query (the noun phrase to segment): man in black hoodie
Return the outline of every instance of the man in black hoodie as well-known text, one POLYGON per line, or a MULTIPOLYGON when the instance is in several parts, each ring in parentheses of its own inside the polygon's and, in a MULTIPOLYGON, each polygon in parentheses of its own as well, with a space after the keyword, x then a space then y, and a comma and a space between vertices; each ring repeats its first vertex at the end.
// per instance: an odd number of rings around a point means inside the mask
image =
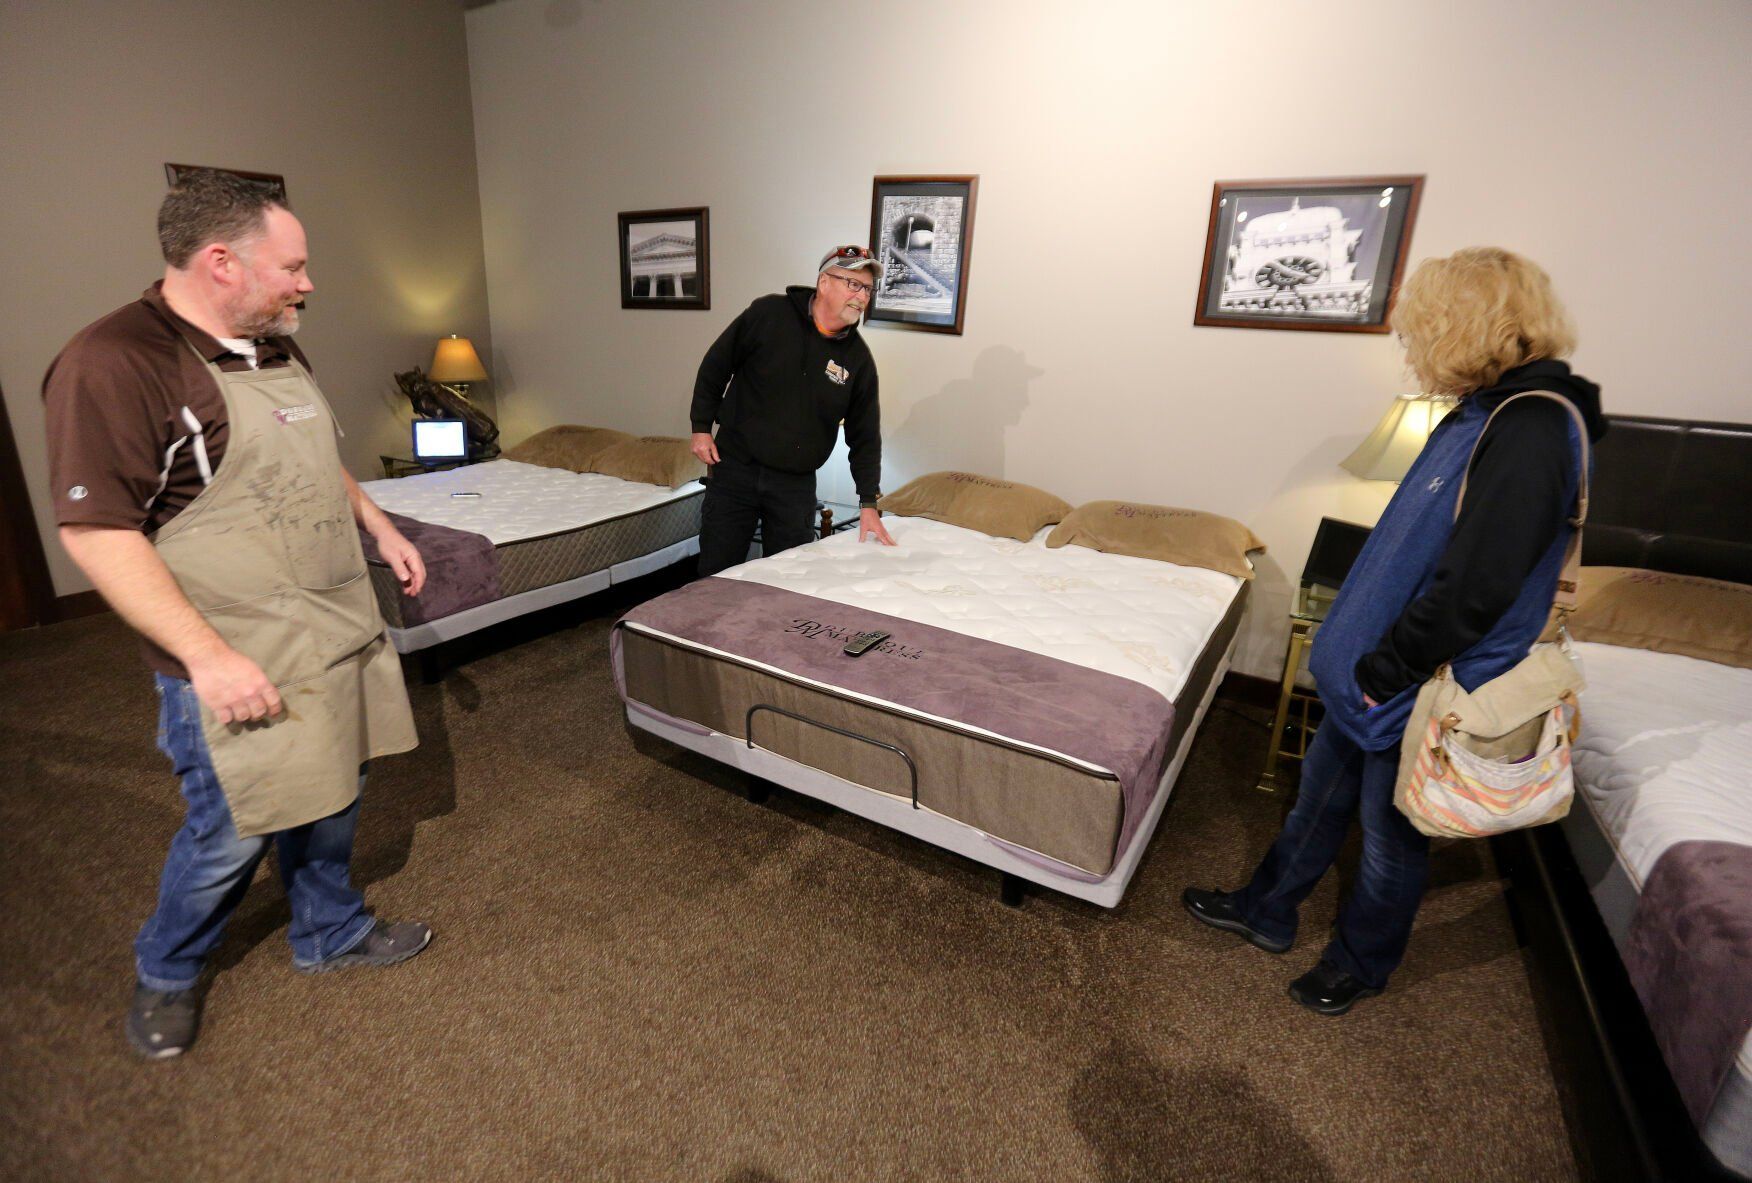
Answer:
POLYGON ((702 514, 699 573, 706 577, 744 561, 757 526, 761 529, 763 554, 771 555, 813 540, 816 471, 831 453, 842 421, 860 507, 860 542, 872 537, 885 545, 894 545, 878 514, 881 449, 876 365, 857 329, 882 268, 866 247, 844 246, 829 252, 821 261, 814 287, 797 286, 755 300, 710 346, 699 368, 690 412, 693 453, 710 468, 702 514))

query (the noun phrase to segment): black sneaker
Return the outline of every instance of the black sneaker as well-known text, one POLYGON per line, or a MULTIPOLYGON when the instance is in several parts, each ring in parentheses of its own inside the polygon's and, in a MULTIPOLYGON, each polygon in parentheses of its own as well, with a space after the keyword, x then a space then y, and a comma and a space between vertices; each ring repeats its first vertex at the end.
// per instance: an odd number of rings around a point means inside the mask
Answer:
POLYGON ((361 940, 346 952, 319 962, 307 964, 294 961, 294 968, 300 972, 310 974, 322 973, 359 966, 390 966, 412 958, 426 947, 433 935, 431 929, 423 923, 410 921, 388 923, 379 920, 361 940))
POLYGON ((125 1026, 128 1041, 135 1051, 147 1059, 162 1060, 180 1055, 192 1045, 197 1036, 203 998, 197 988, 167 992, 154 991, 137 982, 125 1026))
POLYGON ((1293 942, 1269 937, 1250 926, 1234 903, 1232 893, 1188 887, 1183 891, 1182 900, 1187 911, 1198 921, 1208 926, 1236 934, 1257 947, 1274 954, 1282 954, 1290 948, 1293 942))
POLYGON ((1381 989, 1369 987, 1350 974, 1322 959, 1313 969, 1290 984, 1288 992, 1293 999, 1303 1006, 1320 1014, 1336 1016, 1346 1013, 1357 1001, 1380 994, 1381 989))

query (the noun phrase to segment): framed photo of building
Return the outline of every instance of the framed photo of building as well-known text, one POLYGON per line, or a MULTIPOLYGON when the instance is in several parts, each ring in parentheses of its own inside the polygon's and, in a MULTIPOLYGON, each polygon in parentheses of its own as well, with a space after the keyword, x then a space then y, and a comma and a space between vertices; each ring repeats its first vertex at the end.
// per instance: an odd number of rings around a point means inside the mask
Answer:
POLYGON ((706 206, 674 209, 625 212, 618 213, 621 304, 622 308, 706 310, 710 308, 709 257, 709 210, 706 206))
POLYGON ((883 273, 866 319, 924 331, 959 334, 963 332, 970 256, 978 183, 977 175, 946 176, 877 176, 874 180, 869 244, 883 265, 883 273))
POLYGON ((1400 282, 1424 181, 1421 175, 1215 183, 1194 324, 1212 326, 1387 333, 1387 318, 1400 282))
POLYGON ((188 174, 202 169, 229 174, 267 189, 276 201, 283 203, 288 201, 285 182, 282 175, 233 169, 173 163, 168 163, 164 165, 168 184, 173 188, 188 174))

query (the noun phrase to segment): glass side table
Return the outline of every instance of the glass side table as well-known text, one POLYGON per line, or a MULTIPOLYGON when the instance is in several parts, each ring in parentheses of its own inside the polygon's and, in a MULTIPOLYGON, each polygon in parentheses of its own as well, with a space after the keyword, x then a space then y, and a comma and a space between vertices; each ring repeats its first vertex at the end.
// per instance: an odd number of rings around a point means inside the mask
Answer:
POLYGON ((1298 586, 1290 615, 1290 635, 1278 702, 1268 744, 1263 771, 1256 788, 1274 793, 1282 784, 1279 769, 1280 759, 1301 760, 1318 725, 1320 706, 1311 675, 1304 676, 1304 666, 1314 635, 1337 594, 1337 589, 1303 580, 1298 586))
POLYGON ((818 531, 818 538, 827 538, 831 534, 854 528, 859 524, 860 508, 857 503, 826 500, 820 500, 817 505, 820 521, 818 531))

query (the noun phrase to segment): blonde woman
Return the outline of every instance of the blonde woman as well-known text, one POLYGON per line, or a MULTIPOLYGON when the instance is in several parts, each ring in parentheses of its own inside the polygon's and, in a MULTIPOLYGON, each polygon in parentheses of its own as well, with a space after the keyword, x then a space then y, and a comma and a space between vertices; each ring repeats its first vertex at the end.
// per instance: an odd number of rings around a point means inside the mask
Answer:
POLYGON ((1544 271, 1506 249, 1474 248, 1422 263, 1404 287, 1392 320, 1422 391, 1460 399, 1437 427, 1376 525, 1316 638, 1310 664, 1327 714, 1303 763, 1298 798, 1281 832, 1246 886, 1233 893, 1188 887, 1182 901, 1196 919, 1276 954, 1289 950, 1297 931, 1298 907, 1335 860, 1354 816, 1362 820, 1363 852, 1357 879, 1317 965, 1289 986, 1294 1000, 1322 1014, 1342 1014, 1360 999, 1379 993, 1402 960, 1426 883, 1428 842, 1392 805, 1399 742, 1419 687, 1444 663, 1468 690, 1503 673, 1522 659, 1546 622, 1565 547, 1578 484, 1579 444, 1571 415, 1550 399, 1523 399, 1507 409, 1484 431, 1491 412, 1515 393, 1553 391, 1577 405, 1594 439, 1605 433, 1597 386, 1573 373, 1562 359, 1574 349, 1574 333, 1544 271), (1453 515, 1463 477, 1468 486, 1461 516, 1453 515))

